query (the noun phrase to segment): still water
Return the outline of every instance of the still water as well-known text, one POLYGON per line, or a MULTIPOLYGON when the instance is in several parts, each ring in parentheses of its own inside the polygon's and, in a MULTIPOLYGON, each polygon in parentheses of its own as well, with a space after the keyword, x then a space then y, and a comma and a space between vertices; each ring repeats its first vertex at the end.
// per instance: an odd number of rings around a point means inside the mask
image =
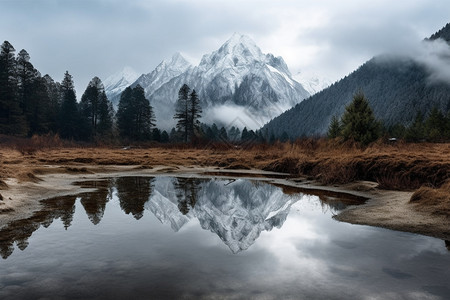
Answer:
POLYGON ((214 298, 245 299, 450 299, 450 252, 446 249, 444 241, 423 236, 337 222, 331 217, 348 204, 355 204, 355 199, 336 198, 332 195, 308 195, 294 189, 272 185, 262 180, 162 177, 124 177, 95 182, 81 183, 87 187, 97 187, 99 191, 75 196, 46 200, 44 209, 29 219, 12 223, 0 235, 0 299, 209 299, 214 298))

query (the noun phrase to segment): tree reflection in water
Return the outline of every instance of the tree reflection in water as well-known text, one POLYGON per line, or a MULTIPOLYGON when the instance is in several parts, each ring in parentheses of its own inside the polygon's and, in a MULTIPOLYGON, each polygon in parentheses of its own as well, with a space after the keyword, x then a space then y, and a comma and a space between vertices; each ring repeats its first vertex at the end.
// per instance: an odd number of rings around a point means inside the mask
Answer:
POLYGON ((14 241, 20 250, 26 249, 28 245, 28 239, 41 225, 46 228, 50 226, 55 219, 60 219, 62 222, 65 229, 67 229, 71 224, 75 210, 76 196, 64 196, 66 197, 61 197, 42 201, 43 209, 33 214, 33 216, 29 218, 12 222, 6 227, 0 231, 0 254, 4 260, 9 257, 14 251, 14 241))
POLYGON ((200 185, 204 182, 210 181, 210 179, 203 179, 190 177, 188 178, 180 178, 176 177, 178 178, 173 178, 173 182, 176 194, 178 201, 178 207, 181 213, 185 215, 189 212, 190 208, 194 208, 198 198, 198 192, 200 189, 200 185))
MULTIPOLYGON (((112 186, 112 182, 108 180, 109 181, 94 181, 90 182, 89 187, 97 189, 97 192, 93 193, 87 193, 80 196, 80 202, 84 208, 87 215, 90 221, 95 225, 99 224, 105 212, 106 204, 112 197, 112 193, 113 191, 112 186)), ((86 186, 86 183, 83 184, 86 186)))
POLYGON ((116 179, 115 183, 117 190, 117 197, 118 197, 121 209, 127 214, 131 213, 136 220, 138 220, 143 217, 145 203, 149 200, 153 190, 153 181, 156 180, 152 177, 122 177, 116 179))
MULTIPOLYGON (((21 250, 27 249, 28 239, 38 228, 50 226, 55 219, 60 219, 65 229, 71 226, 75 210, 75 204, 78 198, 90 221, 95 225, 99 224, 104 216, 106 205, 116 194, 121 210, 126 214, 131 214, 137 221, 143 217, 147 201, 155 209, 154 213, 164 224, 169 219, 173 228, 179 228, 186 223, 179 220, 181 215, 187 220, 193 217, 198 218, 203 229, 207 229, 215 233, 235 252, 247 249, 259 235, 260 231, 282 226, 290 209, 290 205, 300 198, 290 196, 299 194, 303 191, 292 187, 277 186, 256 180, 247 181, 243 180, 210 179, 189 177, 161 177, 158 181, 153 177, 120 177, 120 178, 96 181, 87 181, 76 183, 84 188, 95 189, 95 192, 83 193, 77 196, 66 196, 42 201, 42 210, 34 213, 32 217, 12 222, 0 231, 0 255, 5 259, 13 253, 15 244, 21 250)), ((328 192, 317 192, 323 210, 340 210, 347 204, 355 203, 355 199, 347 199, 351 202, 342 202, 342 196, 328 192)))

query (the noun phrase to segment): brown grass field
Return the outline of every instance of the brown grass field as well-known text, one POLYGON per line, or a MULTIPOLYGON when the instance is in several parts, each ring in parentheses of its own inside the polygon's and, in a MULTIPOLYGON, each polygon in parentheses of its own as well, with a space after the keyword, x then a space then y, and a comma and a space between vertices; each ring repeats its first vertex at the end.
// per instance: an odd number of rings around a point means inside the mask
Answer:
POLYGON ((450 143, 433 144, 429 143, 412 144, 399 142, 394 144, 379 142, 363 149, 355 145, 320 139, 306 139, 291 143, 276 143, 272 145, 259 144, 247 145, 209 144, 195 147, 154 145, 135 147, 102 147, 82 146, 65 142, 53 137, 36 137, 26 140, 12 140, 0 137, 0 190, 7 188, 3 180, 7 178, 16 178, 21 181, 38 181, 40 174, 52 172, 81 173, 91 172, 108 165, 133 165, 144 169, 162 165, 169 166, 218 167, 224 169, 256 169, 288 173, 295 176, 313 180, 325 185, 343 184, 361 180, 377 182, 379 188, 392 190, 415 191, 411 200, 418 209, 429 209, 450 217, 450 143))

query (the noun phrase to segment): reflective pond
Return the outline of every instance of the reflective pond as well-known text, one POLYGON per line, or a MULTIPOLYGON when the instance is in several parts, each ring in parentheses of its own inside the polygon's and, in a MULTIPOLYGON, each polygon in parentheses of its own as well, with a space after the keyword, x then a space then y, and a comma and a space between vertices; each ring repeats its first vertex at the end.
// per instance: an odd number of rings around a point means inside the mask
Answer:
POLYGON ((0 233, 0 299, 209 299, 213 298, 248 299, 450 299, 450 254, 444 241, 428 237, 365 226, 352 225, 335 221, 332 216, 347 205, 356 204, 358 199, 330 194, 309 195, 295 189, 271 184, 264 180, 162 177, 124 177, 80 184, 85 187, 99 189, 95 192, 46 200, 42 210, 29 219, 13 222, 0 233))

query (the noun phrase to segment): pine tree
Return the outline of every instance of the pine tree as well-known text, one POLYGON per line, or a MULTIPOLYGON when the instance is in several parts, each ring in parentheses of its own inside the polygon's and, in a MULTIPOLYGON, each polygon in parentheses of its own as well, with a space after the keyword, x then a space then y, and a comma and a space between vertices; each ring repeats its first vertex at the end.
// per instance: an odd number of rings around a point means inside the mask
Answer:
POLYGON ((81 99, 80 105, 81 109, 80 110, 82 118, 86 127, 86 138, 90 139, 107 135, 111 132, 112 126, 112 117, 113 115, 112 106, 105 93, 103 84, 98 77, 94 77, 88 85, 81 99))
POLYGON ((50 100, 45 81, 31 63, 30 60, 30 56, 26 50, 21 50, 17 57, 17 71, 19 103, 27 123, 28 135, 30 136, 36 133, 40 134, 48 132, 50 124, 50 117, 49 113, 50 107, 50 100))
POLYGON ((169 133, 168 135, 167 131, 163 130, 165 131, 162 131, 161 135, 161 139, 160 142, 163 143, 168 143, 169 141, 169 133))
POLYGON ((61 137, 69 139, 79 139, 79 128, 80 120, 79 113, 77 105, 76 96, 73 83, 72 76, 66 71, 64 75, 64 78, 61 84, 62 102, 61 112, 60 117, 60 133, 61 137))
POLYGON ((135 101, 134 105, 135 115, 135 124, 136 134, 137 134, 136 138, 140 140, 149 139, 151 138, 152 127, 155 126, 155 122, 156 122, 154 113, 153 109, 150 105, 149 101, 145 97, 145 92, 143 88, 138 84, 133 90, 133 97, 135 101))
POLYGON ((328 138, 332 139, 337 137, 341 135, 341 125, 339 120, 337 116, 333 116, 331 120, 330 127, 329 125, 328 131, 328 135, 327 133, 328 138))
POLYGON ((200 101, 197 94, 195 90, 190 91, 189 85, 183 84, 178 93, 178 99, 176 105, 176 111, 173 119, 178 119, 176 126, 177 130, 182 133, 184 142, 193 141, 194 136, 199 134, 200 130, 200 123, 199 119, 201 116, 202 110, 200 105, 200 101))
POLYGON ((158 128, 154 127, 156 128, 153 128, 152 133, 152 140, 156 142, 161 142, 161 132, 158 128))
POLYGON ((98 135, 105 138, 112 137, 113 124, 114 114, 114 109, 111 101, 109 101, 104 91, 102 91, 100 95, 99 108, 99 113, 98 117, 99 123, 97 129, 98 135))
POLYGON ((14 54, 15 50, 13 46, 6 40, 1 46, 0 59, 0 133, 18 135, 25 135, 27 131, 25 118, 19 100, 17 74, 17 65, 14 54))
POLYGON ((29 135, 37 134, 41 134, 48 133, 51 128, 52 118, 50 109, 51 101, 46 85, 45 79, 38 74, 36 78, 33 80, 31 90, 30 97, 30 101, 27 110, 28 111, 27 118, 29 130, 29 135))
POLYGON ((416 115, 413 123, 407 128, 405 136, 407 141, 411 141, 416 142, 423 140, 425 137, 425 130, 424 117, 421 111, 418 111, 416 115))
POLYGON ((241 137, 241 141, 248 141, 250 139, 248 131, 246 127, 244 127, 244 129, 242 131, 241 137))
POLYGON ((133 88, 128 87, 122 92, 119 104, 117 115, 118 128, 122 138, 128 138, 136 140, 143 140, 151 138, 152 128, 155 124, 155 118, 152 107, 151 107, 149 102, 145 97, 144 89, 139 85, 133 88))
POLYGON ((190 95, 189 100, 189 106, 188 110, 189 118, 189 128, 191 139, 200 131, 200 123, 199 119, 201 116, 202 110, 200 106, 200 102, 197 94, 195 90, 195 88, 190 95))
POLYGON ((35 72, 34 68, 30 62, 30 57, 28 53, 23 48, 19 53, 16 60, 17 69, 18 93, 19 98, 18 100, 22 111, 26 118, 29 123, 31 117, 32 105, 31 95, 33 82, 35 78, 35 72))
POLYGON ((116 116, 117 120, 117 124, 120 136, 123 138, 129 138, 129 135, 132 131, 132 121, 131 123, 132 115, 132 99, 133 95, 131 87, 127 87, 121 94, 118 106, 118 110, 116 116))
POLYGON ((219 140, 222 141, 228 141, 228 135, 226 129, 222 126, 219 131, 219 140))
POLYGON ((190 121, 189 106, 189 96, 190 90, 189 85, 183 84, 178 93, 178 100, 176 105, 176 109, 175 113, 174 118, 178 120, 176 126, 178 131, 182 132, 183 136, 183 142, 187 143, 189 135, 190 124, 189 119, 190 121))
POLYGON ((46 89, 46 93, 48 96, 48 107, 46 111, 46 119, 48 123, 47 127, 49 131, 55 133, 59 131, 59 124, 60 118, 59 118, 61 107, 61 100, 62 102, 61 93, 61 89, 60 84, 56 82, 47 74, 42 77, 43 83, 46 89))
POLYGON ((354 95, 353 100, 347 107, 342 117, 342 134, 345 140, 353 140, 362 144, 363 145, 367 145, 380 137, 380 123, 375 118, 367 100, 362 92, 359 92, 354 95))

